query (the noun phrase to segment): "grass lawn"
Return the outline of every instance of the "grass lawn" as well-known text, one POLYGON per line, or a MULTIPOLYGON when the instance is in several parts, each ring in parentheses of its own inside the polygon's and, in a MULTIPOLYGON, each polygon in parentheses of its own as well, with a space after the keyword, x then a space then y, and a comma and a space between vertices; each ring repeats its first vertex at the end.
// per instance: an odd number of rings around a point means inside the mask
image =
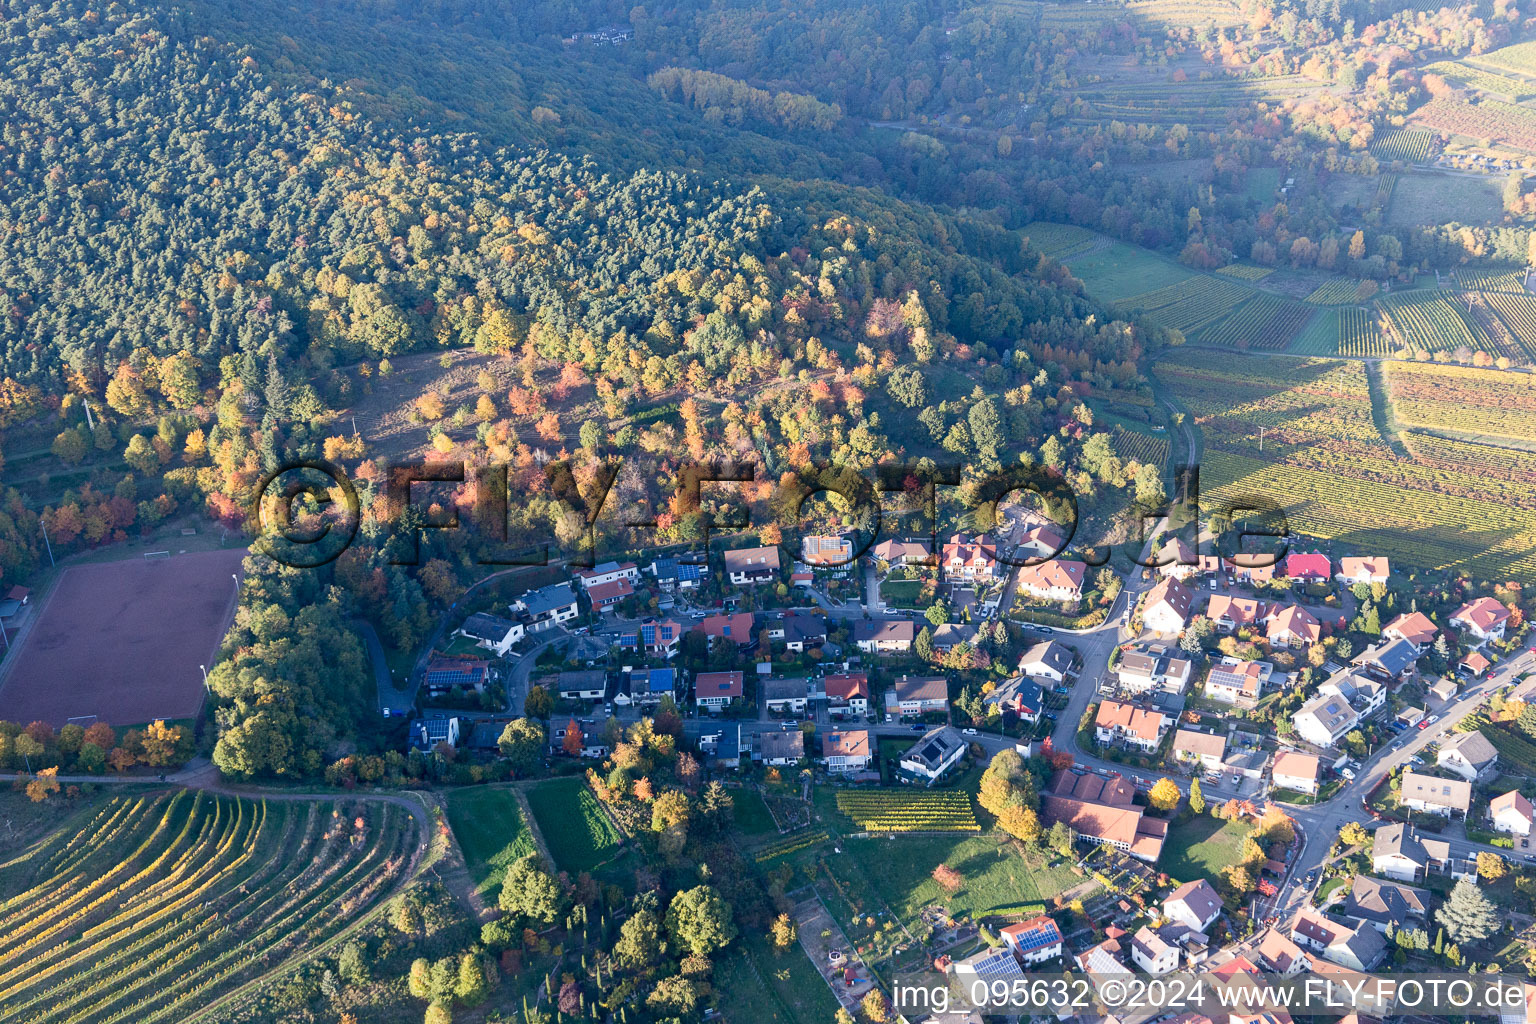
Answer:
POLYGON ((508 866, 536 848, 515 796, 505 788, 475 787, 449 791, 447 817, 463 851, 468 869, 480 893, 485 894, 497 891, 508 866))
POLYGON ((947 906, 952 914, 967 914, 976 917, 1043 901, 1083 881, 1062 864, 1031 869, 1010 847, 992 836, 913 836, 845 840, 841 861, 854 860, 872 889, 910 928, 924 906, 937 903, 947 906), (960 872, 965 881, 960 891, 950 896, 930 876, 941 862, 960 872))
POLYGON ((1088 294, 1099 301, 1114 303, 1195 277, 1195 273, 1140 247, 1117 242, 1107 248, 1071 261, 1070 268, 1073 275, 1082 281, 1088 294))
POLYGON ((1180 882, 1218 878, 1223 869, 1237 862, 1243 841, 1252 829, 1252 824, 1225 822, 1206 814, 1171 826, 1159 865, 1170 877, 1180 882))
POLYGON ((611 857, 620 843, 619 835, 582 779, 573 777, 549 781, 530 789, 527 795, 532 812, 558 869, 574 873, 591 869, 611 857))
POLYGON ((925 584, 923 580, 885 580, 880 585, 880 595, 883 600, 890 604, 902 607, 915 607, 922 593, 925 584))
POLYGON ((777 831, 773 819, 760 795, 753 789, 732 790, 734 819, 737 827, 743 834, 750 836, 760 835, 777 831))
POLYGON ((775 954, 760 936, 743 937, 715 961, 715 988, 721 1013, 728 1024, 825 1024, 835 1016, 839 1004, 826 983, 799 945, 782 954, 775 954))

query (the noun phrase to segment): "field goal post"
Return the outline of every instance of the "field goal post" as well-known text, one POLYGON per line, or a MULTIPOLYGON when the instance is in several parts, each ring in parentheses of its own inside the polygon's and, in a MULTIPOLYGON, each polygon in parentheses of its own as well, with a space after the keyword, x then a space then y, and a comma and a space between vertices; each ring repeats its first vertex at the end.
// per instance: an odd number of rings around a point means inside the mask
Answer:
POLYGON ((143 559, 146 561, 162 559, 168 559, 171 555, 170 550, 161 550, 159 551, 147 551, 142 554, 143 559))

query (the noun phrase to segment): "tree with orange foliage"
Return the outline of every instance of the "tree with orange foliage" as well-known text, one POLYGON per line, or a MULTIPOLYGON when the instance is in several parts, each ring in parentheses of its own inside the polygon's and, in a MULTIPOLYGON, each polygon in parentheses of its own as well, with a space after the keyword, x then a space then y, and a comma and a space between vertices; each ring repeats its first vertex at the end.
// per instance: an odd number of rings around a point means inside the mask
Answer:
POLYGON ((583 750, 582 729, 576 718, 572 717, 567 724, 562 742, 562 751, 568 755, 579 758, 583 750))
POLYGON ((40 770, 26 786, 26 792, 30 800, 35 803, 40 803, 46 800, 51 795, 59 791, 60 785, 57 778, 58 772, 58 767, 51 767, 40 770))
POLYGON ((559 439, 561 435, 559 417, 551 412, 543 415, 536 424, 536 431, 542 439, 552 442, 559 439))
POLYGON ((648 802, 654 797, 653 789, 648 777, 643 777, 636 781, 633 788, 634 796, 639 800, 648 802))

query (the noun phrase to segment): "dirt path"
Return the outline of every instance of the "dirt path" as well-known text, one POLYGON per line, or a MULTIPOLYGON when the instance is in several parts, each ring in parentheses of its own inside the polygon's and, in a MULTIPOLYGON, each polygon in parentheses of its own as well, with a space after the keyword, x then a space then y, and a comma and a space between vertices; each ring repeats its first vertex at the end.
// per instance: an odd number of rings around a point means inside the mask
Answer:
POLYGON ((1384 441, 1399 458, 1412 459, 1400 436, 1380 363, 1367 363, 1365 365, 1373 424, 1384 441))

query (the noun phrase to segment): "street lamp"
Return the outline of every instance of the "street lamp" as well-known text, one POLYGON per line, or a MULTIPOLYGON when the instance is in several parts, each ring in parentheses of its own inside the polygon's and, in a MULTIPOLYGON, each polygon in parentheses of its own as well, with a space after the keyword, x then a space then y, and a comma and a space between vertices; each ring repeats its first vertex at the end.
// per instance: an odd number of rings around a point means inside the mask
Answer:
POLYGON ((205 691, 209 691, 209 686, 206 666, 200 664, 199 667, 202 673, 203 682, 205 687, 205 691))

